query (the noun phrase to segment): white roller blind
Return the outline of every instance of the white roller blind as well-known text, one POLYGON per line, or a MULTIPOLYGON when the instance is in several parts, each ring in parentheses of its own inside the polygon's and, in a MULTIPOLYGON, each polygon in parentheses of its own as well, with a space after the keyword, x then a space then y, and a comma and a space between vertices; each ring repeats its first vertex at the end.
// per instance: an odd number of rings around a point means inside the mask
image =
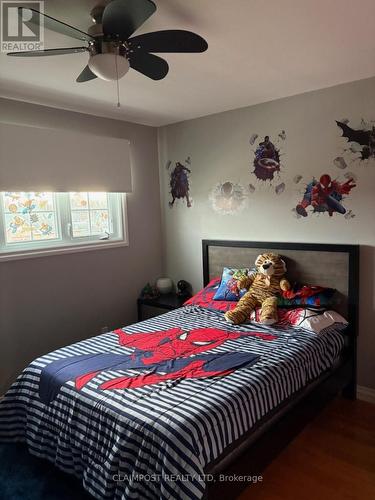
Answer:
POLYGON ((41 128, 0 123, 0 191, 49 191, 58 192, 79 191, 132 192, 131 178, 130 147, 128 140, 75 132, 66 130, 41 128))

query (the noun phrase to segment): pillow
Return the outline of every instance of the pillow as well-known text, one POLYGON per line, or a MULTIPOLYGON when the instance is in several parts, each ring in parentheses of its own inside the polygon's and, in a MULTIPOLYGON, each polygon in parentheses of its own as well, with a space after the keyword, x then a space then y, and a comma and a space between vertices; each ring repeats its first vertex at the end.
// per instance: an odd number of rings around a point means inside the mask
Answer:
POLYGON ((221 281, 219 277, 211 280, 206 287, 205 287, 192 297, 186 301, 183 305, 185 306, 190 305, 194 305, 209 309, 225 312, 235 307, 236 306, 236 302, 224 300, 214 300, 214 296, 219 288, 221 281))
MULTIPOLYGON (((270 327, 281 327, 288 328, 292 327, 301 328, 317 334, 321 333, 326 328, 335 324, 339 330, 345 328, 348 324, 347 320, 335 311, 331 310, 326 311, 320 310, 315 310, 304 308, 300 308, 288 309, 284 308, 278 310, 279 321, 270 327)), ((250 320, 256 323, 260 321, 260 307, 251 313, 250 320)))
MULTIPOLYGON (((303 284, 295 282, 291 290, 282 292, 278 299, 277 306, 282 308, 308 307, 313 308, 331 308, 335 303, 333 297, 336 291, 335 289, 326 287, 303 284)), ((237 285, 237 281, 242 277, 256 272, 255 268, 251 269, 245 268, 230 268, 224 267, 220 285, 213 297, 213 300, 222 301, 237 301, 246 293, 246 289, 238 290, 237 285)))
POLYGON ((295 283, 291 290, 282 292, 278 299, 278 307, 286 307, 307 306, 313 308, 325 308, 334 306, 334 301, 333 297, 336 291, 335 289, 298 283, 295 283))
MULTIPOLYGON (((326 328, 335 324, 338 328, 346 328, 348 321, 335 311, 330 310, 326 311, 299 307, 300 308, 278 308, 279 321, 270 328, 278 327, 281 328, 300 327, 315 333, 319 334, 326 328)), ((235 301, 226 301, 214 300, 213 298, 219 287, 221 281, 220 278, 214 278, 208 285, 184 303, 184 305, 196 305, 208 309, 224 312, 232 309, 237 306, 235 301)), ((249 320, 258 324, 260 320, 260 307, 251 312, 249 320)))
POLYGON ((240 268, 242 269, 224 267, 223 270, 220 286, 213 298, 214 300, 237 301, 245 294, 247 290, 238 290, 237 286, 238 280, 243 277, 247 276, 254 271, 247 268, 240 268))
POLYGON ((289 317, 290 323, 294 326, 304 328, 314 333, 318 334, 328 327, 337 324, 338 328, 345 328, 348 324, 347 320, 338 313, 332 310, 320 311, 299 308, 291 311, 294 311, 293 318, 289 317))

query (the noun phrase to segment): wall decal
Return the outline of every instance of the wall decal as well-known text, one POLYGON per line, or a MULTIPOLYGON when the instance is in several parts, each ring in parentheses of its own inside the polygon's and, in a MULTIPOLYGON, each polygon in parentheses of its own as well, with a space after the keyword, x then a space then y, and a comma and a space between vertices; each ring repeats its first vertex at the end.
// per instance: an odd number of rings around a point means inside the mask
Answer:
POLYGON ((346 172, 344 175, 345 178, 349 180, 350 179, 352 179, 353 182, 357 182, 358 178, 357 174, 356 174, 352 172, 346 172))
POLYGON ((276 185, 275 191, 277 195, 278 195, 282 194, 285 190, 286 187, 284 182, 282 183, 277 186, 276 185))
POLYGON ((186 200, 186 204, 189 209, 192 205, 192 201, 189 195, 190 185, 189 178, 191 171, 189 167, 191 163, 190 156, 185 161, 185 165, 180 162, 176 162, 175 166, 172 170, 172 162, 168 160, 166 167, 170 174, 170 192, 172 199, 169 203, 170 208, 174 206, 176 199, 181 199, 186 200))
MULTIPOLYGON (((278 134, 275 143, 271 139, 267 134, 258 144, 253 152, 254 154, 253 165, 254 169, 252 172, 258 180, 265 182, 268 181, 271 186, 276 176, 279 176, 281 169, 281 159, 280 161, 282 145, 286 139, 286 133, 284 129, 278 134)), ((283 182, 275 188, 275 193, 278 195, 282 193, 286 187, 283 182)), ((259 135, 254 133, 251 136, 249 141, 251 145, 255 145, 259 135)))
MULTIPOLYGON (((375 127, 373 122, 366 122, 362 117, 360 128, 353 128, 348 125, 349 120, 345 119, 342 121, 336 121, 337 125, 342 131, 342 137, 348 141, 349 147, 343 150, 350 152, 352 156, 352 161, 359 160, 361 161, 375 158, 375 127)), ((342 166, 340 167, 336 161, 341 157, 337 157, 335 161, 336 166, 340 168, 345 168, 342 166)))
POLYGON ((269 180, 273 180, 275 173, 280 171, 280 156, 279 151, 271 141, 269 136, 265 136, 264 140, 260 142, 255 152, 254 165, 254 170, 253 172, 257 178, 264 181, 269 180))
POLYGON ((285 141, 286 139, 286 134, 285 130, 282 130, 282 132, 278 134, 278 136, 281 140, 285 141))
POLYGON ((254 145, 255 142, 258 137, 258 134, 252 134, 249 140, 250 145, 254 145))
POLYGON ((333 161, 336 167, 341 169, 345 169, 347 168, 347 164, 344 158, 342 157, 336 157, 333 161))
POLYGON ((356 185, 354 182, 354 178, 346 176, 346 182, 340 182, 337 180, 332 180, 328 174, 323 174, 319 180, 313 178, 307 185, 302 199, 293 210, 297 217, 306 217, 310 214, 315 213, 328 213, 330 217, 335 213, 344 215, 348 213, 347 219, 355 216, 352 211, 348 212, 343 204, 345 198, 356 185), (309 213, 306 209, 311 205, 312 209, 309 213))
POLYGON ((344 216, 345 219, 349 220, 355 217, 355 214, 351 211, 353 210, 349 210, 344 216))
POLYGON ((245 188, 240 184, 227 181, 226 182, 217 184, 212 190, 209 198, 212 204, 212 208, 218 213, 224 215, 234 215, 240 212, 244 208, 246 200, 246 195, 245 188))

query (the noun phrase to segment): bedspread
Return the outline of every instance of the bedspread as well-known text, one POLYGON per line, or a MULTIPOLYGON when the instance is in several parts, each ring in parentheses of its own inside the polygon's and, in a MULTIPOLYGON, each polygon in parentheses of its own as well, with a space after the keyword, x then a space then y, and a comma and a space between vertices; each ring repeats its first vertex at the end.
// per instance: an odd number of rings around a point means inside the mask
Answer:
POLYGON ((343 335, 332 326, 319 335, 301 329, 268 327, 255 324, 235 326, 225 322, 222 314, 196 306, 186 306, 158 317, 76 343, 36 359, 21 374, 0 403, 0 441, 25 441, 32 454, 50 460, 63 470, 80 478, 85 488, 96 498, 202 499, 205 488, 204 467, 222 454, 226 447, 252 428, 264 415, 332 366, 339 355, 344 343, 343 335))

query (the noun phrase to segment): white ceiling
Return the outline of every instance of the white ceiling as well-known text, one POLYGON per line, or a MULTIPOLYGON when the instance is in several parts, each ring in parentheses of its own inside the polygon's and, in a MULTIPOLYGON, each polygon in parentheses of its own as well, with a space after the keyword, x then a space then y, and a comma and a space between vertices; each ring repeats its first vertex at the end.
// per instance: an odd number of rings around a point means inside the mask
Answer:
MULTIPOLYGON (((0 53, 0 95, 11 98, 156 126, 162 125, 297 94, 375 75, 375 39, 374 34, 375 0, 247 0, 155 0, 159 9, 141 28, 137 33, 175 28, 192 30, 206 38, 210 47, 204 54, 165 54, 171 69, 165 80, 155 82, 132 70, 120 81, 122 108, 116 108, 116 83, 97 80, 81 84, 76 83, 75 79, 87 62, 88 57, 86 53, 42 58, 12 58, 0 53)), ((98 0, 45 0, 45 13, 84 30, 91 24, 89 13, 98 0)), ((46 31, 45 48, 51 48, 80 45, 77 41, 46 31)))

